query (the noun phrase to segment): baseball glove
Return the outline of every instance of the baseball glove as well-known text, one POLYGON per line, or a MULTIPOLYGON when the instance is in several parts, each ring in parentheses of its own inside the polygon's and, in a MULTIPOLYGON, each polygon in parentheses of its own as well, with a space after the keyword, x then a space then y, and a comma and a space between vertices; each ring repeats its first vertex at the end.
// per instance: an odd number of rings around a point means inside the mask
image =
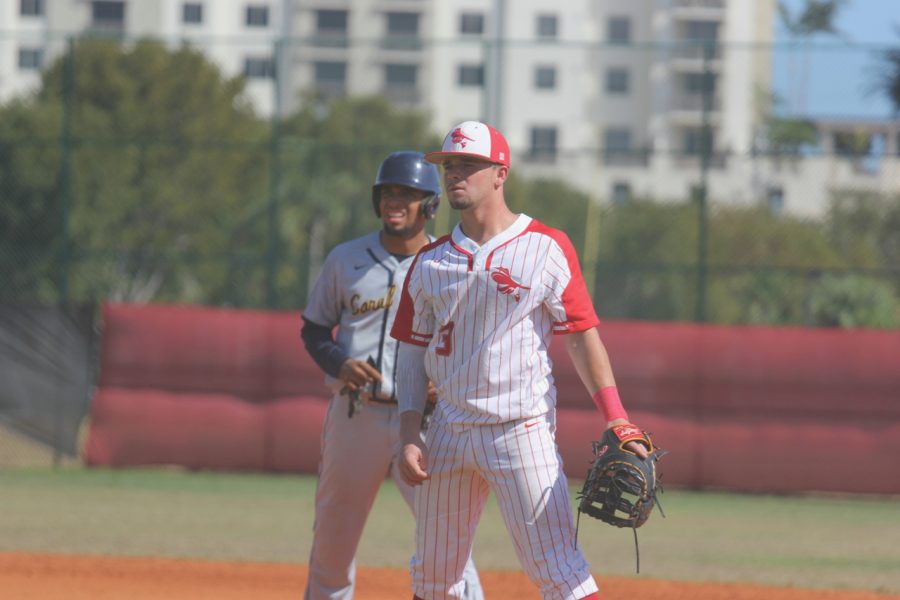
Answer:
POLYGON ((663 452, 656 448, 648 434, 631 424, 614 426, 606 431, 599 442, 593 442, 593 452, 595 456, 579 498, 579 511, 618 527, 638 528, 646 522, 657 499, 658 479, 656 465, 663 452), (649 454, 646 460, 623 448, 629 441, 636 441, 646 446, 649 454))
POLYGON ((636 529, 647 521, 654 505, 659 506, 661 515, 665 516, 656 495, 662 491, 657 470, 657 462, 665 453, 654 445, 648 434, 633 424, 613 426, 605 432, 599 441, 593 442, 592 446, 595 457, 589 470, 582 490, 579 496, 578 516, 583 513, 615 526, 632 528, 635 532, 635 543, 638 562, 636 567, 639 573, 639 551, 637 547, 636 529), (630 441, 636 441, 648 448, 648 457, 644 460, 623 447, 630 441))

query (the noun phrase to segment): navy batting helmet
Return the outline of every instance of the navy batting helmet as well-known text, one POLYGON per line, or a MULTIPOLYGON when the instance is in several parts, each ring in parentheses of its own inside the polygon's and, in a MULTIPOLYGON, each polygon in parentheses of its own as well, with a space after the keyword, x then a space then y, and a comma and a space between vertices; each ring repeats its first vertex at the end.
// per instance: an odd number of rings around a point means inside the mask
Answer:
POLYGON ((426 161, 422 153, 411 151, 399 151, 391 154, 383 160, 378 170, 372 190, 372 199, 376 215, 380 218, 380 186, 391 184, 401 185, 431 194, 424 199, 422 206, 424 216, 428 219, 434 218, 440 201, 441 191, 438 171, 436 166, 426 161))

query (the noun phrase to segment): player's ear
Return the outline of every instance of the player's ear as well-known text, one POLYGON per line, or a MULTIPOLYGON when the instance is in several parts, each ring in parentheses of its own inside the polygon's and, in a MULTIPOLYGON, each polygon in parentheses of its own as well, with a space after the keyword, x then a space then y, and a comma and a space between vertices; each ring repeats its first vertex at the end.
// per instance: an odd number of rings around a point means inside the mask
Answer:
POLYGON ((495 165, 493 171, 494 169, 494 184, 495 188, 502 187, 508 177, 509 168, 504 165, 495 165))

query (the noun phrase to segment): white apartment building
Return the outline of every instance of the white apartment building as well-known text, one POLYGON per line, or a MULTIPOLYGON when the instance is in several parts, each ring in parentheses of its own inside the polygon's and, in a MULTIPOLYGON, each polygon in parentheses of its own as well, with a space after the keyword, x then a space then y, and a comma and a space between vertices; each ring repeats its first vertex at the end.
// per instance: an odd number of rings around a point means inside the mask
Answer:
MULTIPOLYGON (((426 110, 438 135, 463 119, 485 119, 503 132, 510 142, 515 170, 528 176, 560 178, 590 194, 597 202, 620 202, 632 196, 684 201, 703 184, 712 202, 755 204, 768 201, 773 209, 812 216, 823 212, 828 190, 841 185, 883 191, 900 188, 893 170, 835 169, 839 157, 826 156, 788 163, 758 156, 753 151, 762 126, 757 97, 770 88, 776 0, 520 0, 0 0, 0 102, 37 85, 41 66, 64 50, 64 35, 98 31, 130 38, 144 35, 162 38, 173 45, 187 42, 204 50, 228 75, 245 74, 251 99, 262 115, 293 112, 311 89, 325 97, 382 93, 397 104, 426 110), (700 164, 708 133, 712 159, 700 164)), ((896 134, 889 134, 888 146, 896 154, 896 134)))
POLYGON ((247 75, 247 93, 261 114, 270 114, 275 107, 274 81, 275 65, 273 56, 276 41, 286 36, 285 0, 0 0, 0 102, 28 92, 40 83, 40 70, 63 53, 69 37, 90 34, 121 37, 126 41, 148 36, 158 38, 175 47, 187 43, 203 50, 222 70, 226 76, 247 75))

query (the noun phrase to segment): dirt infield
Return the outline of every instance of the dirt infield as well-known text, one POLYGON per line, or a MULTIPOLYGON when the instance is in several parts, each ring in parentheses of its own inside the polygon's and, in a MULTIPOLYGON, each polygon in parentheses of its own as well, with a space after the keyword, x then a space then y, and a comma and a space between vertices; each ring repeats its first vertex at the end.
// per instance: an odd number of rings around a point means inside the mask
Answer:
MULTIPOLYGON (((47 600, 159 600, 214 600, 242 599, 267 600, 296 599, 300 596, 306 575, 306 565, 259 563, 239 563, 153 558, 94 557, 16 553, 0 553, 0 587, 4 598, 47 600)), ((900 595, 860 591, 825 591, 743 585, 662 581, 637 578, 600 578, 601 592, 605 599, 638 598, 650 600, 898 600, 900 595)), ((358 577, 357 600, 396 600, 410 597, 405 571, 388 569, 361 568, 358 577)), ((481 572, 486 597, 493 599, 539 599, 537 592, 524 575, 517 572, 481 572)))

